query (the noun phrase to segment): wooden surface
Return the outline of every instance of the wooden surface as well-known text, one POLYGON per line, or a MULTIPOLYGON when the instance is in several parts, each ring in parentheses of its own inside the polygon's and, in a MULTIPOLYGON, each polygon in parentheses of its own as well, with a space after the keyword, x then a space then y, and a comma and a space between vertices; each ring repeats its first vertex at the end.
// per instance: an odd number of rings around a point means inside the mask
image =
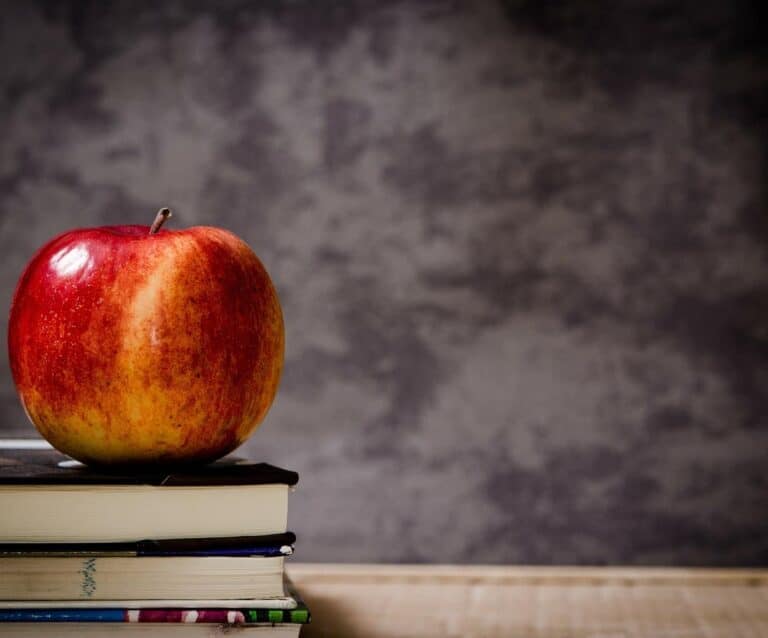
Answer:
POLYGON ((302 632, 302 638, 363 636, 368 637, 469 637, 492 636, 539 638, 742 638, 768 638, 768 570, 743 570, 632 568, 592 568, 329 565, 288 563, 288 571, 311 610, 314 622, 302 632))

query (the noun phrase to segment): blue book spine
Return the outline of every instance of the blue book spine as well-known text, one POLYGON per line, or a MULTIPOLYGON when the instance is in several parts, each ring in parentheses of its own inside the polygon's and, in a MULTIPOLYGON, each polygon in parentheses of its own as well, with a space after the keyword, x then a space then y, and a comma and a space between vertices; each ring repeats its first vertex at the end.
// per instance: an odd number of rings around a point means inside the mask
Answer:
POLYGON ((0 622, 121 622, 125 622, 125 609, 103 609, 0 609, 0 622))

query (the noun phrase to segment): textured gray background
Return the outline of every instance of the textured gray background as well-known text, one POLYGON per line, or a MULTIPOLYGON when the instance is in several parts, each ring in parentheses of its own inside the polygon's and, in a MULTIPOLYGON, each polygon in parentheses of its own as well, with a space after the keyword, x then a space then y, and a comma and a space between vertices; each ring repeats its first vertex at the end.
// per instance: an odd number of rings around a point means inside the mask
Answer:
MULTIPOLYGON (((215 224, 234 230, 252 245, 275 278, 287 319, 287 366, 277 403, 246 451, 302 472, 290 515, 303 560, 588 563, 768 564, 768 295, 765 149, 767 64, 758 29, 766 21, 739 2, 318 2, 5 3, 0 30, 0 313, 4 323, 14 282, 36 247, 65 228, 112 223, 149 223, 161 204, 177 209, 174 225, 215 224)), ((3 358, 0 383, 3 434, 29 434, 3 358)))

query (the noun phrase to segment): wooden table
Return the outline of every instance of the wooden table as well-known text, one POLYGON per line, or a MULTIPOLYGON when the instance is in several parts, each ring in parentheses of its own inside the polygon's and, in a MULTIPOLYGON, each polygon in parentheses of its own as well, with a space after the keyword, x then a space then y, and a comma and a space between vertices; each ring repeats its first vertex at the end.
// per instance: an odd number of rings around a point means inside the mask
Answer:
POLYGON ((302 638, 321 637, 464 637, 494 636, 536 638, 685 638, 699 636, 706 638, 768 638, 768 570, 675 569, 657 568, 581 568, 457 566, 408 566, 289 564, 288 571, 312 611, 313 623, 302 631, 302 638))

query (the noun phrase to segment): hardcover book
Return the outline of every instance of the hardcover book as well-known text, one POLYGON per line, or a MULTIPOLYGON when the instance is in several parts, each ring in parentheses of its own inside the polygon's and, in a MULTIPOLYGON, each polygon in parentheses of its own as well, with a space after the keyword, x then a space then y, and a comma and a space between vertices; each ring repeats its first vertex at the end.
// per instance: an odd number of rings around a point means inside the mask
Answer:
POLYGON ((242 638, 299 638, 302 624, 262 624, 233 626, 228 624, 190 623, 101 623, 94 622, 40 623, 18 622, 16 623, 0 623, 0 635, 4 638, 63 638, 67 637, 80 638, 157 638, 165 636, 176 638, 211 638, 219 636, 229 638, 236 636, 242 638))
POLYGON ((306 624, 310 619, 309 610, 302 602, 293 609, 258 608, 244 609, 240 608, 232 609, 188 609, 174 608, 140 609, 107 608, 53 609, 48 608, 14 609, 0 609, 0 623, 31 622, 63 623, 68 622, 129 623, 209 623, 233 625, 275 623, 306 624))
POLYGON ((79 557, 41 557, 14 556, 0 558, 0 600, 50 601, 152 599, 198 599, 206 597, 221 599, 273 598, 286 596, 283 586, 283 557, 242 557, 220 556, 192 557, 123 557, 117 556, 79 557))
POLYGON ((287 607, 271 601, 261 601, 267 604, 259 606, 244 604, 239 606, 235 600, 224 606, 212 606, 202 603, 196 607, 180 607, 167 604, 153 608, 137 606, 88 607, 52 607, 39 604, 35 607, 9 608, 0 609, 0 636, 124 636, 155 636, 170 635, 187 638, 220 635, 266 635, 283 638, 298 638, 302 626, 311 620, 309 609, 297 595, 290 582, 286 581, 285 587, 290 594, 291 605, 287 607))
POLYGON ((287 526, 287 502, 289 489, 298 482, 298 474, 264 463, 254 463, 232 456, 202 467, 179 467, 169 471, 139 468, 110 471, 85 467, 40 442, 4 441, 0 443, 0 511, 14 513, 0 517, 0 543, 99 543, 134 542, 146 539, 197 539, 284 534, 287 526))

